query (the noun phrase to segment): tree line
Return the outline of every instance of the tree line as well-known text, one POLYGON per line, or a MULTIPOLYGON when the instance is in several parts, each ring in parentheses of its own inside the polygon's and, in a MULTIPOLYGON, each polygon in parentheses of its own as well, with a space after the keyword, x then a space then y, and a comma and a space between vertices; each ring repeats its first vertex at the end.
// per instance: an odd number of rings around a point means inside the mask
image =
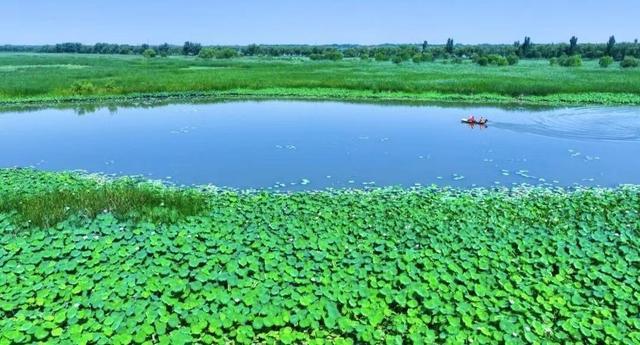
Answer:
POLYGON ((7 52, 56 53, 144 55, 149 56, 163 56, 176 55, 199 56, 204 49, 203 57, 220 58, 240 56, 297 57, 306 57, 316 60, 339 60, 343 58, 357 58, 399 62, 411 60, 427 61, 437 59, 471 58, 476 60, 482 56, 496 60, 495 55, 507 58, 515 56, 519 59, 549 59, 577 55, 589 59, 597 59, 607 56, 618 62, 628 57, 640 58, 640 46, 637 39, 633 42, 617 42, 612 35, 606 43, 580 43, 578 37, 573 36, 565 43, 534 43, 530 37, 526 37, 521 41, 517 41, 512 44, 479 44, 473 45, 456 43, 451 37, 445 44, 431 44, 426 41, 419 44, 391 44, 370 46, 354 45, 264 45, 253 44, 244 46, 204 46, 200 43, 187 41, 182 45, 174 45, 166 43, 158 45, 143 44, 139 45, 100 43, 89 45, 69 42, 50 45, 31 46, 27 45, 0 45, 0 51, 7 52))

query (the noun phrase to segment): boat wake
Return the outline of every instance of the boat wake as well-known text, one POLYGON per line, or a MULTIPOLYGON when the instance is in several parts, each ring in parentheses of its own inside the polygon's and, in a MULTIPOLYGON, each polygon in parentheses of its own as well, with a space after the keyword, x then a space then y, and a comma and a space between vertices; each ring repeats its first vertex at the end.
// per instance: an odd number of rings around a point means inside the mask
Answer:
POLYGON ((492 127, 523 133, 527 133, 557 138, 563 138, 584 140, 621 141, 640 141, 640 108, 610 109, 598 107, 600 108, 566 109, 555 111, 541 115, 535 114, 531 115, 526 119, 515 117, 513 122, 506 121, 492 121, 492 127))

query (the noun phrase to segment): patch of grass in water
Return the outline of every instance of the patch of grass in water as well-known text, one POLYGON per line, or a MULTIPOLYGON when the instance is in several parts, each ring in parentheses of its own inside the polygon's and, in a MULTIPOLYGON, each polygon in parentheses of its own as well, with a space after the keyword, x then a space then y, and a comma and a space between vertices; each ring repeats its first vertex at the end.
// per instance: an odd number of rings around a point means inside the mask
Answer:
MULTIPOLYGON (((100 181, 92 179, 73 179, 61 184, 52 179, 51 188, 31 187, 20 183, 33 183, 31 179, 24 179, 24 172, 15 176, 22 182, 13 184, 14 188, 0 189, 0 213, 12 214, 19 223, 40 227, 50 227, 72 216, 95 218, 98 214, 108 212, 121 219, 147 219, 155 222, 170 223, 186 217, 201 214, 208 209, 208 201, 206 194, 197 191, 174 188, 147 182, 141 182, 127 178, 111 181, 100 181)), ((47 181, 47 176, 51 176, 51 173, 28 171, 26 175, 32 175, 33 180, 47 181)), ((7 177, 11 178, 11 174, 0 174, 0 181, 7 177)))

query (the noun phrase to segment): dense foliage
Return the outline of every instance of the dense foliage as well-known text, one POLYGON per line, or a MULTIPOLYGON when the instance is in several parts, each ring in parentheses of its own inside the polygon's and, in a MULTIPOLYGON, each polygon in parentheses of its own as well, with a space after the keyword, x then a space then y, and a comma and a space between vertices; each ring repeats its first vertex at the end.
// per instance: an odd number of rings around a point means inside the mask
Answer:
POLYGON ((613 64, 614 60, 609 56, 603 56, 603 57, 599 59, 599 65, 604 68, 606 68, 613 64))
MULTIPOLYGON (((640 343, 640 189, 631 186, 613 190, 589 189, 570 192, 533 189, 459 191, 439 189, 312 192, 289 194, 218 192, 209 193, 211 207, 207 215, 179 219, 170 223, 118 220, 107 212, 89 220, 72 217, 56 226, 20 232, 11 213, 0 212, 0 343, 112 343, 119 344, 157 342, 164 344, 201 343, 420 344, 443 343, 556 343, 640 343)), ((48 190, 52 185, 77 183, 54 174, 22 173, 17 181, 11 174, 3 174, 0 185, 19 194, 48 190)))
MULTIPOLYGON (((578 38, 574 36, 566 43, 534 43, 530 37, 525 37, 522 43, 518 41, 511 44, 489 44, 471 45, 455 43, 451 37, 444 44, 430 44, 426 42, 418 44, 355 45, 351 44, 339 45, 263 45, 252 44, 247 46, 206 46, 212 48, 221 49, 225 48, 232 49, 244 56, 268 56, 272 57, 289 56, 299 56, 307 57, 324 55, 326 51, 337 50, 347 58, 363 57, 372 58, 383 56, 387 61, 398 55, 403 62, 410 59, 417 53, 429 53, 437 59, 455 56, 460 57, 471 57, 475 55, 496 55, 507 56, 514 54, 521 58, 546 58, 559 57, 564 54, 569 55, 580 55, 588 59, 596 59, 606 55, 611 56, 619 61, 630 55, 640 59, 640 45, 637 41, 631 42, 617 42, 613 36, 605 43, 578 43, 578 38)), ((78 43, 63 43, 52 45, 32 46, 10 45, 0 46, 0 51, 11 52, 57 53, 104 54, 142 54, 147 48, 152 48, 163 56, 170 55, 188 55, 197 56, 200 50, 205 47, 198 43, 187 41, 182 46, 165 44, 153 46, 147 44, 137 45, 98 43, 94 45, 86 45, 78 43)))
POLYGON ((157 56, 157 52, 153 49, 151 48, 149 48, 145 50, 142 55, 147 58, 153 58, 157 56))
POLYGON ((638 67, 639 64, 637 59, 636 59, 632 57, 628 56, 629 57, 625 57, 625 58, 620 64, 622 68, 629 68, 638 67))
MULTIPOLYGON (((564 55, 556 59, 558 65, 566 67, 577 67, 582 66, 583 63, 580 55, 576 55, 568 56, 564 55)), ((553 61, 551 64, 554 65, 553 61)))
MULTIPOLYGON (((99 57, 83 55, 15 54, 0 54, 0 103, 23 102, 57 102, 65 100, 117 98, 121 97, 142 98, 228 94, 241 96, 302 97, 312 98, 325 97, 345 99, 430 100, 514 103, 559 103, 638 104, 637 100, 640 95, 640 70, 615 68, 603 69, 598 66, 598 61, 584 61, 581 68, 550 68, 544 61, 522 60, 516 65, 505 67, 481 67, 456 58, 423 63, 421 59, 432 60, 432 55, 417 53, 420 63, 403 63, 394 67, 391 62, 370 60, 312 61, 296 58, 258 58, 218 59, 185 57, 145 59, 138 57, 99 57)), ((213 58, 217 50, 211 49, 213 58)), ((208 47, 200 52, 209 52, 208 47)))

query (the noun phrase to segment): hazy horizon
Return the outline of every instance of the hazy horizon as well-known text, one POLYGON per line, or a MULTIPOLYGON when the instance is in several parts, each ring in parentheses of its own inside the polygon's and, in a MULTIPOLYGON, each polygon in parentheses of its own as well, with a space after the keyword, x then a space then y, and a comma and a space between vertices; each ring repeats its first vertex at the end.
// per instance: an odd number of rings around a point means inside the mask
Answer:
POLYGON ((605 43, 610 35, 615 35, 617 40, 631 42, 640 36, 636 15, 640 12, 640 2, 629 0, 608 1, 604 7, 602 1, 553 1, 549 0, 531 1, 520 0, 506 1, 490 0, 482 2, 455 0, 446 3, 412 0, 393 3, 379 0, 353 0, 318 2, 303 0, 282 0, 266 1, 250 0, 234 2, 197 0, 154 2, 148 0, 132 1, 115 0, 107 2, 70 0, 59 4, 43 0, 4 0, 2 5, 3 19, 0 23, 0 44, 39 45, 72 42, 91 44, 102 42, 125 44, 182 44, 185 40, 210 45, 285 44, 306 44, 310 45, 341 44, 369 45, 429 42, 433 44, 443 44, 449 37, 462 44, 509 44, 530 35, 533 43, 566 43, 573 34, 579 38, 579 43, 605 43))

